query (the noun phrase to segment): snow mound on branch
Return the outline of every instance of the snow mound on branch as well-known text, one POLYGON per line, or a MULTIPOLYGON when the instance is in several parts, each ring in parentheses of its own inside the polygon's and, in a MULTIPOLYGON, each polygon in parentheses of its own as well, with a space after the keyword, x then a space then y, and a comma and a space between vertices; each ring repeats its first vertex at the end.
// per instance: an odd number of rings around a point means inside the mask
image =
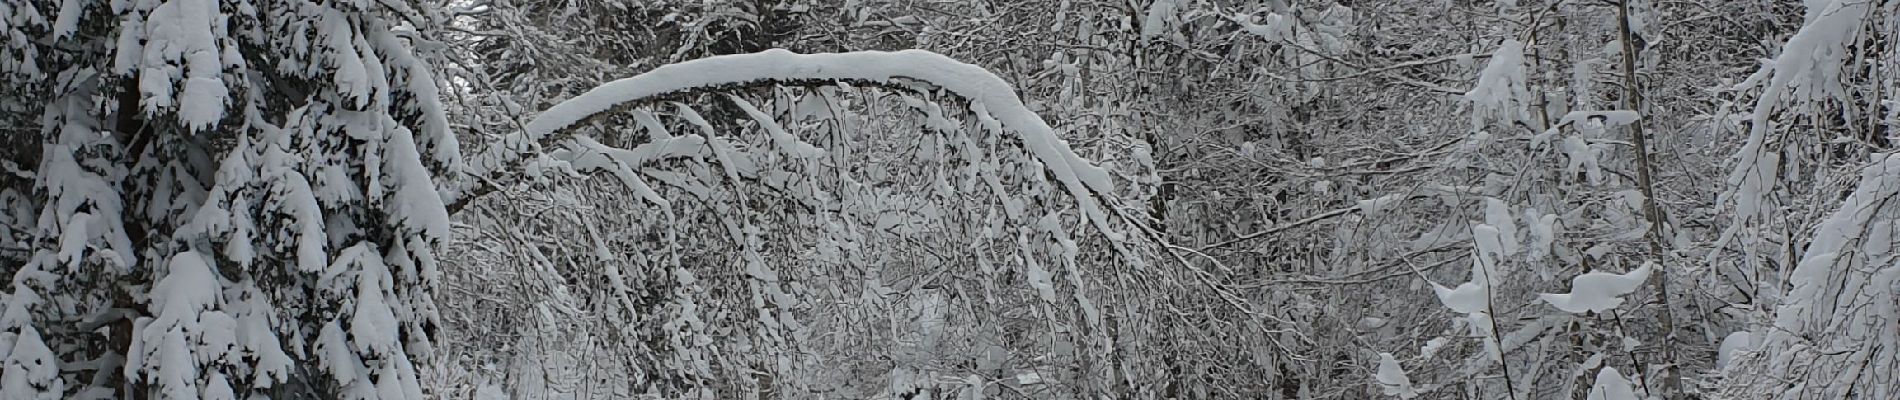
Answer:
POLYGON ((1588 400, 1640 400, 1632 388, 1633 383, 1612 367, 1604 367, 1598 373, 1595 382, 1588 395, 1588 400))
POLYGON ((1434 291, 1445 306, 1455 312, 1466 314, 1481 312, 1486 309, 1487 297, 1487 287, 1477 280, 1461 284, 1455 288, 1450 288, 1434 283, 1434 291))
MULTIPOLYGON (((1480 238, 1491 240, 1496 247, 1492 247, 1481 240, 1480 246, 1488 248, 1490 253, 1495 256, 1501 257, 1513 255, 1519 251, 1520 245, 1518 231, 1511 207, 1500 199, 1487 197, 1486 202, 1486 223, 1480 226, 1492 226, 1494 236, 1480 238)), ((1474 232, 1475 236, 1479 232, 1474 232)))
POLYGON ((1654 268, 1654 263, 1646 263, 1637 269, 1624 274, 1618 274, 1603 272, 1591 272, 1573 278, 1571 294, 1539 294, 1539 298, 1568 313, 1601 312, 1616 308, 1624 302, 1621 297, 1634 291, 1647 280, 1654 268))
POLYGON ((1141 38, 1147 39, 1159 36, 1169 31, 1170 21, 1179 17, 1180 5, 1177 0, 1159 0, 1152 3, 1148 10, 1142 25, 1141 38))
MULTIPOLYGON (((983 68, 928 51, 869 52, 798 54, 780 48, 757 53, 719 56, 663 66, 636 76, 609 82, 549 108, 524 126, 524 130, 507 136, 480 152, 467 165, 466 173, 484 177, 519 160, 532 146, 551 134, 622 104, 671 93, 764 81, 802 81, 815 80, 888 82, 901 78, 928 82, 971 100, 973 112, 996 119, 1016 133, 1023 144, 1076 199, 1084 214, 1098 226, 1106 227, 1107 215, 1092 193, 1115 193, 1109 173, 1076 154, 1066 141, 1059 138, 1052 127, 1024 104, 1008 82, 983 68)), ((448 202, 458 201, 469 190, 453 190, 448 202)))
MULTIPOLYGON (((1479 248, 1474 250, 1471 257, 1470 280, 1452 289, 1434 282, 1432 284, 1435 293, 1444 305, 1455 312, 1463 314, 1473 314, 1489 312, 1489 292, 1491 283, 1499 274, 1495 259, 1487 255, 1481 240, 1479 248)), ((1493 237, 1497 231, 1487 225, 1479 224, 1474 226, 1474 230, 1481 233, 1488 230, 1493 237)))
POLYGON ((1521 120, 1525 105, 1529 95, 1524 68, 1524 43, 1516 40, 1506 39, 1493 54, 1490 61, 1480 74, 1478 83, 1463 96, 1473 103, 1478 112, 1473 112, 1473 126, 1482 126, 1487 117, 1502 123, 1521 120))
POLYGON ((1418 396, 1418 393, 1404 370, 1392 354, 1388 353, 1380 353, 1381 360, 1374 378, 1380 384, 1383 394, 1399 397, 1403 399, 1410 399, 1418 396))
POLYGON ((1749 331, 1737 331, 1726 336, 1720 344, 1715 362, 1715 371, 1725 371, 1730 365, 1734 365, 1735 359, 1743 352, 1756 348, 1754 335, 1749 331))
MULTIPOLYGON (((1850 0, 1808 0, 1804 25, 1788 39, 1775 59, 1765 60, 1762 69, 1733 88, 1738 90, 1766 83, 1754 106, 1750 121, 1748 138, 1737 154, 1735 165, 1726 182, 1735 189, 1728 194, 1736 209, 1735 221, 1746 220, 1760 215, 1776 180, 1777 170, 1781 168, 1780 156, 1767 144, 1776 111, 1789 101, 1799 104, 1830 98, 1847 99, 1841 78, 1849 53, 1846 43, 1862 24, 1873 2, 1850 0)), ((1741 225, 1737 224, 1724 233, 1724 243, 1741 225)))

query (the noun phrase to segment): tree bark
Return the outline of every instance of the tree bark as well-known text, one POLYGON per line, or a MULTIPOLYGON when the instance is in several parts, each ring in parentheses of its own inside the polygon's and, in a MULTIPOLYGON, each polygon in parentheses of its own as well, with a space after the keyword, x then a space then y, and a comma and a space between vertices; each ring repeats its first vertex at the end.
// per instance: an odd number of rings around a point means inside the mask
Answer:
MULTIPOLYGON (((1675 367, 1676 352, 1674 347, 1675 331, 1672 306, 1667 286, 1667 270, 1664 266, 1665 252, 1663 248, 1664 220, 1656 203, 1651 172, 1652 168, 1646 142, 1647 137, 1640 118, 1630 124, 1631 140, 1636 156, 1636 176, 1639 189, 1644 196, 1642 206, 1644 216, 1649 225, 1646 236, 1650 258, 1658 265, 1651 283, 1662 306, 1657 318, 1663 333, 1663 340, 1659 343, 1663 380, 1663 398, 1668 399, 1679 399, 1682 395, 1680 377, 1675 367)), ((1617 15, 1620 45, 1622 52, 1623 86, 1622 107, 1630 111, 1641 113, 1641 101, 1636 74, 1635 59, 1638 54, 1629 18, 1629 0, 1618 1, 1617 15)), ((1657 373, 1653 371, 1647 376, 1654 377, 1657 373)))

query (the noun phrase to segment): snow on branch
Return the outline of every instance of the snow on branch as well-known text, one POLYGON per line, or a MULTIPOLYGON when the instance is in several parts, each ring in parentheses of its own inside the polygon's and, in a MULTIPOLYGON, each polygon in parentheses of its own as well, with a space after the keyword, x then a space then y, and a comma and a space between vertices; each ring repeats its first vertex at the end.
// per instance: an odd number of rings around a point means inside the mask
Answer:
MULTIPOLYGON (((1886 154, 1861 169, 1859 184, 1814 230, 1787 280, 1787 292, 1773 309, 1772 326, 1756 333, 1724 341, 1723 348, 1732 359, 1722 359, 1728 379, 1721 388, 1725 398, 1849 398, 1868 389, 1900 380, 1893 360, 1900 360, 1900 337, 1892 325, 1900 311, 1900 264, 1894 263, 1896 247, 1900 247, 1895 220, 1900 218, 1900 154, 1886 154)), ((1872 394, 1867 398, 1894 398, 1888 395, 1872 394)))
MULTIPOLYGON (((798 54, 779 48, 758 53, 712 57, 663 66, 639 75, 610 82, 555 105, 535 117, 520 131, 502 138, 471 158, 465 171, 474 179, 482 179, 521 163, 534 146, 575 125, 624 104, 690 91, 758 83, 820 80, 889 83, 901 78, 931 83, 972 101, 973 110, 985 111, 1007 128, 1017 134, 1024 146, 1075 196, 1085 215, 1099 223, 1106 217, 1092 193, 1114 193, 1108 172, 1077 155, 1065 141, 1057 137, 1052 127, 1025 106, 1010 84, 983 68, 923 50, 813 54, 798 54)), ((482 192, 470 181, 448 192, 451 211, 482 192)))
POLYGON ((1645 263, 1640 267, 1625 274, 1619 274, 1599 271, 1586 273, 1572 278, 1572 292, 1563 294, 1541 293, 1539 298, 1568 313, 1605 312, 1621 305, 1624 300, 1621 296, 1634 292, 1646 281, 1654 269, 1654 263, 1645 263))

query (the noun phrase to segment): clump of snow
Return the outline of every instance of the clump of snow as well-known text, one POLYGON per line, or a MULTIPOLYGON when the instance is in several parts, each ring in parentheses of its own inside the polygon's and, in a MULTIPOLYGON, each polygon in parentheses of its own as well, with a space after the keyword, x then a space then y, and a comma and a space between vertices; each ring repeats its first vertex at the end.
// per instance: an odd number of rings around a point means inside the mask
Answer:
POLYGON ((1728 334, 1721 342, 1715 362, 1715 370, 1720 371, 1725 370, 1728 366, 1733 365, 1735 359, 1742 351, 1746 351, 1753 346, 1754 335, 1748 331, 1739 331, 1728 334))
POLYGON ((1603 312, 1618 307, 1624 301, 1621 297, 1634 291, 1646 281, 1654 268, 1654 263, 1646 262, 1641 267, 1624 274, 1618 274, 1598 271, 1584 274, 1572 279, 1572 291, 1567 294, 1539 294, 1539 298, 1568 313, 1603 312))
POLYGON ((1021 258, 1027 269, 1027 280, 1031 287, 1035 289, 1042 300, 1049 303, 1057 303, 1057 299, 1052 277, 1052 273, 1040 264, 1031 252, 1029 235, 1025 232, 1018 235, 1017 243, 1023 254, 1021 258))
POLYGON ((1480 74, 1477 84, 1464 95, 1466 99, 1472 101, 1475 108, 1472 119, 1474 127, 1481 127, 1487 119, 1507 124, 1522 119, 1525 105, 1530 96, 1524 69, 1524 43, 1513 39, 1506 39, 1493 54, 1490 61, 1480 74))
POLYGON ((1588 400, 1640 400, 1633 388, 1633 383, 1612 367, 1603 367, 1597 375, 1595 382, 1588 395, 1588 400))
MULTIPOLYGON (((279 194, 266 199, 270 207, 287 211, 293 219, 297 245, 297 267, 303 271, 317 271, 328 265, 327 250, 328 237, 325 232, 325 222, 319 202, 313 190, 305 178, 296 168, 296 157, 285 150, 286 143, 267 144, 258 165, 261 174, 271 178, 272 191, 279 194)), ((250 249, 244 249, 238 253, 249 255, 250 249)), ((240 262, 249 262, 247 256, 240 262)), ((242 162, 235 159, 227 162, 242 162)))
POLYGON ((1421 353, 1420 358, 1429 359, 1435 356, 1437 352, 1441 350, 1450 341, 1443 337, 1436 337, 1427 341, 1420 349, 1421 353))
POLYGON ((1404 370, 1392 354, 1381 352, 1380 356, 1381 360, 1374 377, 1381 387, 1383 395, 1397 396, 1403 399, 1416 398, 1419 394, 1404 370))
MULTIPOLYGON (((58 144, 48 146, 40 174, 48 200, 40 218, 40 229, 58 232, 59 244, 58 257, 66 266, 75 267, 86 258, 85 253, 93 249, 108 250, 97 253, 97 257, 110 261, 106 264, 127 272, 138 263, 138 259, 123 224, 117 216, 123 213, 124 206, 118 191, 106 177, 121 172, 112 170, 96 171, 88 167, 78 155, 100 142, 94 139, 101 133, 95 130, 82 118, 69 118, 59 132, 58 144)), ((68 115, 85 115, 84 103, 67 98, 60 105, 68 115)))
POLYGON ((393 215, 402 216, 402 225, 412 232, 432 240, 448 240, 450 221, 442 198, 436 190, 428 170, 422 162, 422 156, 412 135, 407 129, 401 127, 387 114, 380 118, 386 133, 387 146, 383 156, 383 171, 389 175, 384 182, 395 187, 394 197, 389 204, 393 215))
POLYGON ((187 251, 171 256, 165 275, 152 288, 150 300, 155 313, 153 317, 139 318, 135 323, 135 337, 127 356, 125 371, 128 376, 142 376, 169 398, 194 397, 198 390, 199 361, 220 359, 237 342, 235 320, 221 311, 212 311, 218 302, 222 287, 207 258, 197 252, 187 251))
MULTIPOLYGON (((7 378, 0 381, 0 396, 9 399, 48 400, 59 399, 64 391, 65 383, 61 378, 56 356, 43 340, 36 330, 29 326, 22 326, 16 336, 12 336, 11 344, 0 340, 0 344, 10 344, 9 349, 1 350, 6 352, 4 360, 0 360, 0 375, 7 378)), ((1 339, 11 335, 0 335, 1 339)))
POLYGON ((1500 257, 1514 255, 1519 251, 1520 243, 1514 216, 1510 206, 1502 200, 1495 198, 1486 198, 1485 225, 1495 227, 1497 234, 1495 238, 1497 247, 1494 254, 1500 257))
POLYGON ((1486 264, 1485 257, 1474 254, 1472 258, 1471 280, 1461 284, 1454 288, 1449 288, 1432 282, 1435 293, 1444 305, 1454 311, 1463 314, 1470 314, 1483 312, 1489 308, 1489 290, 1494 274, 1493 267, 1486 264))
POLYGON ((474 393, 474 400, 509 400, 510 398, 503 390, 500 385, 484 382, 478 386, 474 393))
POLYGON ((1476 280, 1460 284, 1455 288, 1448 288, 1434 283, 1434 289, 1438 297, 1445 306, 1456 312, 1464 314, 1482 312, 1486 307, 1488 289, 1476 280))
POLYGON ((1150 5, 1142 23, 1141 38, 1146 39, 1153 38, 1169 31, 1171 22, 1179 17, 1180 9, 1179 0, 1157 0, 1150 5))
POLYGON ((147 114, 175 107, 181 123, 193 130, 207 129, 224 115, 223 107, 229 95, 222 78, 222 54, 215 39, 224 36, 224 22, 213 0, 177 0, 164 2, 151 10, 143 24, 144 47, 135 54, 141 55, 139 84, 147 114), (183 77, 183 94, 173 94, 174 81, 183 77))
POLYGON ((1567 175, 1575 175, 1582 172, 1588 181, 1594 185, 1603 182, 1605 177, 1599 160, 1599 155, 1603 154, 1604 150, 1580 136, 1573 135, 1564 138, 1559 145, 1559 150, 1564 153, 1568 161, 1565 171, 1567 175))

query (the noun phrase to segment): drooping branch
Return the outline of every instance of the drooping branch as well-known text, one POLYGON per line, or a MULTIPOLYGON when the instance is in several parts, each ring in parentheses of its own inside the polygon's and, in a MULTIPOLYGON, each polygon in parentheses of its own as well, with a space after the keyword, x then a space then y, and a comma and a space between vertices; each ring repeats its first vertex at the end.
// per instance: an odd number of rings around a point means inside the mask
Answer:
POLYGON ((444 195, 452 214, 474 198, 493 190, 493 184, 481 181, 518 166, 535 150, 536 146, 559 138, 570 128, 626 104, 682 94, 745 85, 802 82, 834 83, 852 82, 888 85, 901 78, 934 84, 971 101, 973 111, 993 117, 999 128, 1015 133, 1027 149, 1050 171, 1076 199, 1084 215, 1105 229, 1107 217, 1093 193, 1114 193, 1108 172, 1075 154, 1067 142, 1057 137, 1053 128, 1025 106, 1010 84, 985 69, 928 51, 870 52, 799 54, 780 49, 757 53, 712 57, 664 66, 636 76, 609 82, 547 109, 524 126, 522 130, 491 144, 468 161, 465 173, 444 195))

